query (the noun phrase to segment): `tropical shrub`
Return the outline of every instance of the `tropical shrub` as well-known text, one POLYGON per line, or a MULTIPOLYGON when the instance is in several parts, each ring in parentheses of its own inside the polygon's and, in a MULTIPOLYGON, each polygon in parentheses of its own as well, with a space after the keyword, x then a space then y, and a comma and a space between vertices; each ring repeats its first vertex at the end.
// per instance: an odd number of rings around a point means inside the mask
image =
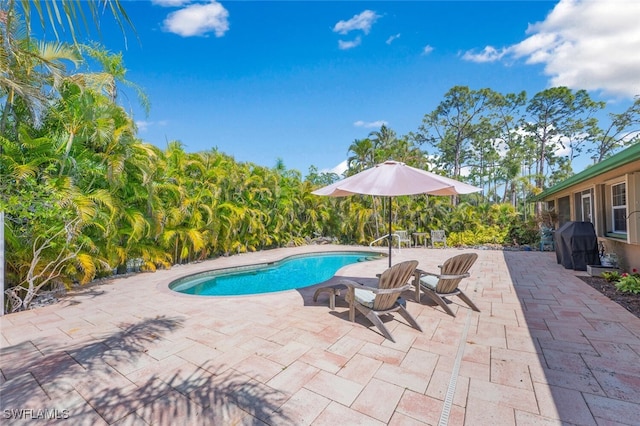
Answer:
POLYGON ((520 245, 537 245, 540 239, 540 233, 537 222, 533 219, 530 219, 523 222, 519 221, 514 222, 508 232, 508 240, 504 243, 514 243, 520 245))
POLYGON ((640 274, 633 274, 623 273, 620 278, 615 285, 617 289, 623 292, 633 293, 636 294, 640 294, 640 274))
POLYGON ((475 246, 487 244, 494 244, 501 245, 506 237, 508 232, 507 228, 501 228, 497 225, 491 226, 479 225, 473 230, 466 230, 459 232, 452 232, 448 234, 447 239, 448 245, 455 246, 475 246))
POLYGON ((606 272, 606 271, 601 274, 604 279, 608 282, 617 282, 621 278, 621 274, 617 271, 612 271, 606 272))

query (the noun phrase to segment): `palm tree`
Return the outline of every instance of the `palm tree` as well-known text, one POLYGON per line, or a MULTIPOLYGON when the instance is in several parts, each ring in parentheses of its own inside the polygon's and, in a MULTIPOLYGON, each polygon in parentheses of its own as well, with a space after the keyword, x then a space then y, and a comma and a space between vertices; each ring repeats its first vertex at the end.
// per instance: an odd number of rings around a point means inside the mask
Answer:
POLYGON ((109 10, 124 34, 126 24, 133 29, 133 25, 128 16, 120 0, 98 0, 86 2, 81 0, 60 0, 59 3, 43 0, 9 0, 7 7, 7 11, 16 11, 19 5, 25 18, 27 30, 31 33, 32 17, 36 14, 42 27, 50 25, 56 37, 59 38, 58 31, 69 32, 75 42, 77 41, 76 24, 83 23, 87 31, 87 20, 85 14, 88 10, 96 28, 100 30, 100 21, 103 11, 109 10))
POLYGON ((379 131, 374 131, 370 132, 369 137, 373 143, 374 151, 374 162, 375 164, 392 158, 389 156, 392 155, 392 149, 397 139, 395 131, 394 131, 385 125, 382 125, 379 131))
POLYGON ((148 115, 150 107, 150 102, 146 94, 140 86, 126 79, 127 70, 124 65, 122 53, 115 54, 96 43, 79 45, 77 46, 83 55, 87 55, 101 65, 102 71, 98 72, 94 71, 83 73, 76 73, 68 78, 82 87, 87 87, 104 94, 108 96, 112 102, 116 101, 118 93, 117 83, 133 88, 137 95, 140 104, 148 115))
MULTIPOLYGON (((75 47, 59 42, 37 42, 30 37, 30 21, 32 6, 44 17, 41 5, 45 4, 47 14, 55 11, 55 15, 59 22, 64 13, 60 15, 55 2, 25 1, 19 3, 14 0, 10 0, 0 11, 0 34, 1 38, 0 49, 0 96, 6 99, 0 120, 0 135, 7 140, 17 140, 20 126, 30 128, 39 127, 41 115, 63 84, 66 73, 63 61, 68 60, 77 65, 81 59, 78 51, 75 47), (18 15, 18 6, 22 7, 26 20, 26 30, 21 25, 18 15)), ((81 7, 81 2, 62 1, 67 13, 65 23, 73 26, 74 10, 81 7)), ((4 250, 0 257, 0 283, 4 285, 4 250)), ((68 140, 63 161, 67 157, 73 142, 72 133, 68 140)), ((6 215, 0 214, 0 227, 5 228, 4 219, 6 215)), ((98 3, 88 3, 89 9, 95 11, 98 3)), ((63 162, 58 176, 62 177, 65 166, 63 162)), ((30 172, 39 175, 35 168, 30 172)), ((5 175, 4 167, 0 174, 5 175)), ((8 193, 2 190, 3 196, 8 193)), ((23 133, 30 131, 22 129, 23 133)), ((39 257, 45 253, 39 252, 39 257)), ((49 240, 45 237, 45 243, 49 240)))
POLYGON ((0 97, 6 97, 0 121, 0 134, 5 135, 11 118, 14 132, 20 119, 17 115, 21 112, 28 112, 31 120, 37 122, 50 97, 51 89, 56 90, 61 86, 65 72, 64 60, 68 60, 77 65, 82 60, 77 49, 64 43, 56 42, 38 42, 31 39, 22 31, 19 21, 12 7, 0 14, 0 35, 1 40, 0 47, 0 97))
POLYGON ((346 174, 352 175, 373 166, 375 163, 375 148, 372 140, 367 138, 368 139, 357 139, 348 147, 348 154, 351 153, 347 160, 348 169, 346 174))

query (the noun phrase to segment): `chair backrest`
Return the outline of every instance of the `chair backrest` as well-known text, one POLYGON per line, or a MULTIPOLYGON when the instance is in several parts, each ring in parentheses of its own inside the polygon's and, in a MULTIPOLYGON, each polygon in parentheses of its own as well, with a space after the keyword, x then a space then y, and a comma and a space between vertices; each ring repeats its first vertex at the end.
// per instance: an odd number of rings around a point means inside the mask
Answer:
POLYGON ((554 237, 554 230, 551 228, 546 227, 542 227, 541 230, 541 240, 546 242, 547 241, 549 242, 553 241, 554 237))
MULTIPOLYGON (((380 276, 378 284, 378 289, 389 289, 400 288, 407 284, 410 279, 413 275, 418 265, 418 261, 413 260, 399 263, 384 271, 380 276)), ((386 294, 377 294, 373 306, 373 310, 383 310, 390 309, 396 302, 400 294, 403 290, 399 290, 397 292, 386 294)))
POLYGON ((444 242, 446 241, 446 237, 445 232, 444 230, 432 230, 431 233, 431 241, 434 242, 444 242))
MULTIPOLYGON (((441 275, 449 276, 462 275, 467 274, 477 259, 478 255, 475 253, 468 253, 464 254, 461 254, 448 259, 445 262, 441 267, 441 275)), ((463 277, 452 279, 440 278, 436 286, 435 292, 439 293, 450 293, 455 291, 463 277)))
POLYGON ((398 238, 402 239, 400 240, 405 240, 409 238, 408 234, 407 236, 407 231, 396 231, 396 234, 398 234, 398 238))
POLYGON ((394 232, 397 234, 400 241, 407 241, 409 240, 408 233, 406 230, 399 230, 394 232))

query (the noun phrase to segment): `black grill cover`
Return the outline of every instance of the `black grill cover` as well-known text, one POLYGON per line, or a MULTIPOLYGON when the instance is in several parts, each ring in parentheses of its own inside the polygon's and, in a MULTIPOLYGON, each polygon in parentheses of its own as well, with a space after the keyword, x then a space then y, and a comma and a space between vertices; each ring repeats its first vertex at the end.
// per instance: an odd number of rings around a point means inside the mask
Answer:
POLYGON ((572 222, 564 223, 555 233, 555 241, 557 262, 562 265, 567 269, 581 270, 583 271, 587 269, 587 265, 600 265, 600 261, 598 251, 598 242, 592 222, 572 222))

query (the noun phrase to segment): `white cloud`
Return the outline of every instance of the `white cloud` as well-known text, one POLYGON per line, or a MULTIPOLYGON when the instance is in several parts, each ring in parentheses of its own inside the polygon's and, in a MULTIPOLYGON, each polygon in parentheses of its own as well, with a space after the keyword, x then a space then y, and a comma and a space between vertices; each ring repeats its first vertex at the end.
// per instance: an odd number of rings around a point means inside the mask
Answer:
POLYGON ((158 6, 163 7, 178 7, 191 2, 191 0, 152 0, 151 3, 158 6))
POLYGON ((164 22, 164 26, 166 31, 174 33, 184 37, 196 36, 203 35, 212 31, 215 33, 216 37, 222 37, 229 28, 228 18, 229 14, 227 10, 219 3, 212 1, 207 4, 193 4, 171 13, 167 17, 164 22))
POLYGON ((349 41, 338 40, 338 46, 340 50, 345 50, 350 49, 356 47, 361 44, 361 38, 359 35, 355 40, 349 41))
POLYGON ((386 40, 386 44, 390 45, 392 42, 399 38, 400 38, 401 34, 399 33, 391 36, 386 40))
POLYGON ((460 170, 460 176, 464 177, 468 177, 470 176, 472 171, 472 167, 467 166, 463 166, 460 170))
POLYGON ((356 127, 371 128, 379 128, 383 125, 388 125, 388 121, 380 120, 371 122, 367 122, 360 120, 357 121, 352 124, 356 127))
POLYGON ((360 15, 355 15, 350 19, 346 21, 342 20, 335 24, 333 31, 342 34, 346 34, 351 31, 358 30, 362 30, 366 34, 368 34, 372 26, 379 17, 374 11, 366 10, 359 14, 360 15))
POLYGON ((142 132, 146 132, 148 129, 151 123, 147 121, 141 120, 135 122, 138 131, 142 132))
POLYGON ((467 51, 462 55, 462 59, 473 62, 483 63, 490 62, 494 62, 501 59, 505 55, 506 51, 505 49, 500 50, 500 51, 491 46, 486 46, 480 53, 476 53, 473 51, 467 51))
POLYGON ((427 55, 431 53, 434 49, 432 46, 428 45, 426 45, 423 49, 422 53, 423 55, 427 55))
POLYGON ((135 122, 137 128, 139 132, 144 132, 148 131, 150 127, 155 126, 164 126, 168 123, 165 121, 160 121, 156 122, 150 121, 139 120, 135 122))
POLYGON ((630 98, 640 93, 640 10, 640 2, 620 0, 603 1, 561 0, 543 21, 530 25, 527 31, 528 37, 521 42, 503 49, 488 47, 478 56, 469 51, 462 57, 467 60, 486 61, 502 59, 506 55, 517 58, 524 58, 527 64, 542 64, 552 86, 565 86, 578 90, 601 91, 606 94, 630 98))

